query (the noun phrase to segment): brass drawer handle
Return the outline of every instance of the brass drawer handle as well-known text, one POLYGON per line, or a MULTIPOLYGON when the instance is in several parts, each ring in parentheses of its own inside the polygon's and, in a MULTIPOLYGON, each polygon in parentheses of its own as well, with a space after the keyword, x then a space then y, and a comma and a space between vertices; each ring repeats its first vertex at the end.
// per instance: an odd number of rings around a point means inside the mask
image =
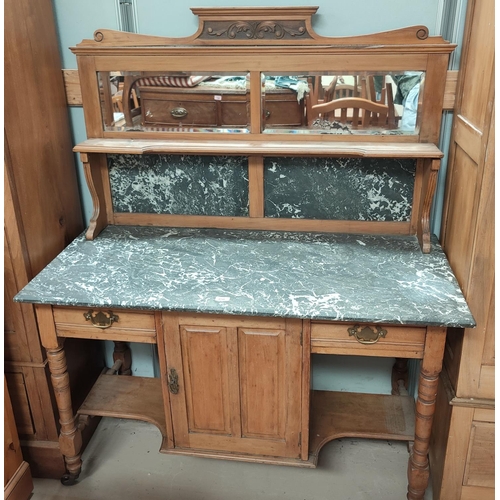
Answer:
POLYGON ((178 394, 179 390, 178 376, 176 370, 172 367, 168 376, 168 387, 169 391, 173 394, 178 394))
POLYGON ((92 325, 96 327, 101 329, 105 329, 111 327, 113 323, 118 321, 119 317, 110 311, 106 313, 102 311, 99 311, 93 315, 93 310, 89 310, 89 311, 83 314, 85 319, 88 321, 91 321, 92 325))
POLYGON ((172 117, 177 118, 182 118, 188 115, 188 110, 182 107, 176 107, 171 110, 171 113, 172 117))
POLYGON ((265 119, 268 119, 271 115, 271 111, 267 110, 265 110, 265 119))
POLYGON ((349 336, 354 336, 356 340, 360 343, 365 344, 373 344, 377 342, 382 337, 386 337, 387 331, 379 326, 375 327, 375 331, 371 329, 368 325, 361 329, 360 325, 356 325, 353 327, 347 329, 349 336))

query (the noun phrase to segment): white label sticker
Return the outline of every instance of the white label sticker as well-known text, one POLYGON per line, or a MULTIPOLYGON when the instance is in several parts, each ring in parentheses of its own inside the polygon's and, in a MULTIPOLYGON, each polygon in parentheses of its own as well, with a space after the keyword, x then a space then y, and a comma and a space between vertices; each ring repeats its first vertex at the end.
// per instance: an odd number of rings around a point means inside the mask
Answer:
POLYGON ((222 96, 220 95, 214 95, 214 100, 222 100, 222 96))

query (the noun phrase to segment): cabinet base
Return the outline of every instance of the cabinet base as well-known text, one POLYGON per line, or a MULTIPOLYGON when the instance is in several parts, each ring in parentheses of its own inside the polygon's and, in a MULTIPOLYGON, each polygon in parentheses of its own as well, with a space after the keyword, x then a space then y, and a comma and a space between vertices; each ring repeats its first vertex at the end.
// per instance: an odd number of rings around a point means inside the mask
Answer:
POLYGON ((166 454, 173 454, 208 458, 226 460, 239 461, 257 463, 298 467, 305 468, 316 468, 316 464, 311 456, 306 462, 300 459, 276 457, 241 455, 230 453, 201 450, 185 449, 167 449, 163 448, 159 451, 166 454))

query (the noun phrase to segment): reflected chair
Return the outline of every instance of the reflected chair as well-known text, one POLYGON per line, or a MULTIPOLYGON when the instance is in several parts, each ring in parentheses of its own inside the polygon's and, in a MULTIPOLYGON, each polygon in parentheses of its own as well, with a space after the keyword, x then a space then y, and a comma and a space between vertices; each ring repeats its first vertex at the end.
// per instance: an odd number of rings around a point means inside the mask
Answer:
POLYGON ((354 78, 355 82, 352 84, 338 82, 334 90, 334 94, 332 96, 329 100, 350 97, 361 97, 361 87, 359 81, 359 79, 356 75, 354 78))
POLYGON ((364 77, 356 76, 353 85, 341 84, 336 77, 325 93, 325 98, 323 102, 314 103, 311 99, 306 100, 307 123, 310 127, 317 118, 327 121, 334 121, 348 125, 354 128, 374 126, 387 129, 397 129, 399 118, 396 114, 393 99, 393 91, 392 86, 384 76, 384 83, 378 100, 376 95, 374 78, 371 74, 364 77))
POLYGON ((383 85, 378 100, 377 97, 375 88, 374 75, 369 75, 364 80, 365 84, 363 85, 362 96, 376 103, 386 105, 388 108, 388 116, 387 121, 389 125, 392 125, 392 128, 397 128, 400 117, 397 115, 394 104, 393 91, 393 85, 387 80, 387 76, 384 75, 383 80, 383 85))
POLYGON ((122 90, 118 92, 112 96, 112 104, 114 114, 119 112, 123 114, 122 90))
POLYGON ((326 119, 325 116, 329 116, 329 121, 335 121, 349 126, 352 128, 359 128, 378 127, 388 129, 396 128, 395 122, 388 122, 389 112, 389 106, 374 102, 368 99, 357 97, 346 97, 315 105, 311 105, 307 108, 308 118, 308 124, 311 125, 318 118, 326 119))
MULTIPOLYGON (((337 99, 349 97, 359 97, 362 89, 359 85, 359 77, 354 75, 354 81, 352 84, 344 83, 344 82, 342 77, 335 77, 329 86, 325 91, 325 97, 323 102, 328 102, 337 99)), ((327 112, 322 115, 325 120, 331 120, 334 116, 330 113, 327 112)))

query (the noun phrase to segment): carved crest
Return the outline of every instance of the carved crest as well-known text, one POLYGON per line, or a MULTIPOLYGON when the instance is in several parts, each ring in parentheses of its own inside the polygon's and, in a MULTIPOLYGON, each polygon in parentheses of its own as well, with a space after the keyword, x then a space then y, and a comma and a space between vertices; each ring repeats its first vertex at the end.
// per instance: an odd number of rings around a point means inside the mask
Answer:
POLYGON ((275 21, 238 21, 236 22, 221 22, 205 23, 203 32, 200 38, 217 37, 225 36, 230 39, 278 39, 300 37, 307 35, 306 38, 311 38, 307 32, 304 21, 292 22, 294 21, 279 23, 275 21))

